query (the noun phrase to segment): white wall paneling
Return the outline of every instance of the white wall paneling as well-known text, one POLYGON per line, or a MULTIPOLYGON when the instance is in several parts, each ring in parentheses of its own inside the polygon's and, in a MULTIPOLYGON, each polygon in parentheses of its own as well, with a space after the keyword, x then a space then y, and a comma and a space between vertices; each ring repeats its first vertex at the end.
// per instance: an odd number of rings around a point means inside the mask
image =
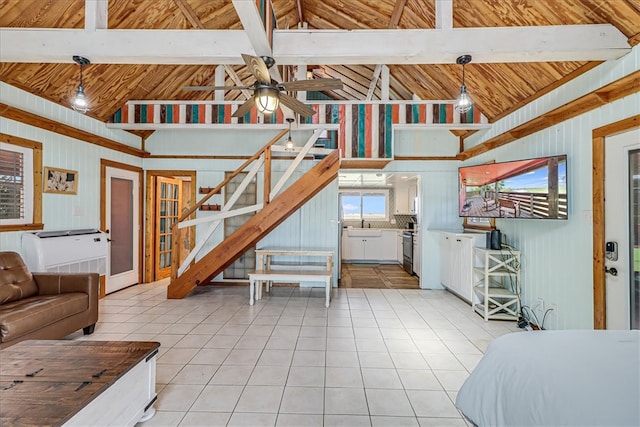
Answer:
MULTIPOLYGON (((0 124, 0 132, 5 133, 40 142, 43 144, 43 166, 49 166, 78 171, 78 193, 74 195, 43 193, 42 198, 42 209, 44 228, 48 230, 71 228, 98 228, 100 224, 100 158, 141 167, 141 159, 94 145, 12 121, 3 119, 0 124)), ((1 232, 0 237, 0 249, 20 252, 22 232, 1 232)))
MULTIPOLYGON (((537 305, 537 298, 543 298, 546 307, 556 304, 557 312, 550 312, 544 326, 550 329, 593 328, 593 288, 592 265, 593 248, 592 199, 592 130, 608 124, 640 113, 640 94, 636 93, 492 151, 467 160, 464 165, 480 164, 492 160, 505 161, 567 153, 569 220, 529 220, 497 219, 496 225, 507 237, 507 242, 522 251, 522 304, 531 307, 537 305)), ((601 86, 624 76, 640 68, 640 47, 636 46, 631 53, 619 60, 607 62, 533 102, 514 113, 495 123, 493 129, 468 139, 474 143, 479 143, 601 86)), ((536 313, 542 323, 541 311, 536 313)))

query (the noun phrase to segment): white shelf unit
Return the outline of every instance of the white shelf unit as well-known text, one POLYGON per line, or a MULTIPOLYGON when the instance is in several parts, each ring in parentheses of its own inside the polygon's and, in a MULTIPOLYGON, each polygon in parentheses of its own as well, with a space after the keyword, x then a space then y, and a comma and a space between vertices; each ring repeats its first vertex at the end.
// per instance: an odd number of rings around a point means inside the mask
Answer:
POLYGON ((492 320, 517 320, 520 314, 520 251, 511 249, 496 250, 474 247, 474 297, 473 310, 482 316, 485 321, 492 320))

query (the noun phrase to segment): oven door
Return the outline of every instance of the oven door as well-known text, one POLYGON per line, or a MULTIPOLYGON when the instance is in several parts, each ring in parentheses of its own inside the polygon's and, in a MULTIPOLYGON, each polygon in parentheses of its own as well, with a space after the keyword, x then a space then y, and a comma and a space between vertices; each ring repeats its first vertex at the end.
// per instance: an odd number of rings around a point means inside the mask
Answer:
POLYGON ((403 233, 403 268, 407 273, 412 274, 413 270, 413 237, 412 233, 403 233))

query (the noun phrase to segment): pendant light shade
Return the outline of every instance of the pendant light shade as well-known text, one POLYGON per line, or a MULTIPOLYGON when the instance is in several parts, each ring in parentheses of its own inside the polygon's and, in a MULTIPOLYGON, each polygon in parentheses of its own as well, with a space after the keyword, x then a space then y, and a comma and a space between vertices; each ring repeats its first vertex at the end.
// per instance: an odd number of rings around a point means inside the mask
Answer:
POLYGON ((275 88, 268 86, 260 86, 256 88, 254 94, 254 98, 257 109, 262 113, 266 115, 270 115, 277 110, 279 103, 279 91, 275 88))
POLYGON ((292 118, 287 118, 286 120, 289 124, 289 130, 288 137, 285 144, 285 150, 288 151, 293 151, 295 146, 291 136, 291 123, 295 120, 292 118))
POLYGON ((80 65, 80 80, 79 85, 71 101, 72 108, 76 111, 82 113, 82 114, 86 113, 89 109, 88 101, 84 91, 83 82, 83 77, 82 73, 84 64, 85 65, 91 64, 89 60, 83 57, 79 56, 73 56, 73 61, 80 65))
POLYGON ((456 63, 462 65, 463 69, 462 78, 462 83, 459 94, 456 99, 455 105, 455 109, 461 113, 465 113, 469 111, 473 106, 473 102, 467 90, 465 83, 465 65, 469 63, 472 59, 471 55, 463 55, 457 58, 456 63))

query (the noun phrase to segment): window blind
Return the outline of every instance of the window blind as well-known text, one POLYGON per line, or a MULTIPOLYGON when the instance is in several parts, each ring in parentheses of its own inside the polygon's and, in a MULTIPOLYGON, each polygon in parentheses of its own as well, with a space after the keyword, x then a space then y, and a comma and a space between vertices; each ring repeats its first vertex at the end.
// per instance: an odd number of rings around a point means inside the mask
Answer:
POLYGON ((0 219, 20 219, 24 218, 24 157, 23 153, 9 150, 0 150, 0 219))

